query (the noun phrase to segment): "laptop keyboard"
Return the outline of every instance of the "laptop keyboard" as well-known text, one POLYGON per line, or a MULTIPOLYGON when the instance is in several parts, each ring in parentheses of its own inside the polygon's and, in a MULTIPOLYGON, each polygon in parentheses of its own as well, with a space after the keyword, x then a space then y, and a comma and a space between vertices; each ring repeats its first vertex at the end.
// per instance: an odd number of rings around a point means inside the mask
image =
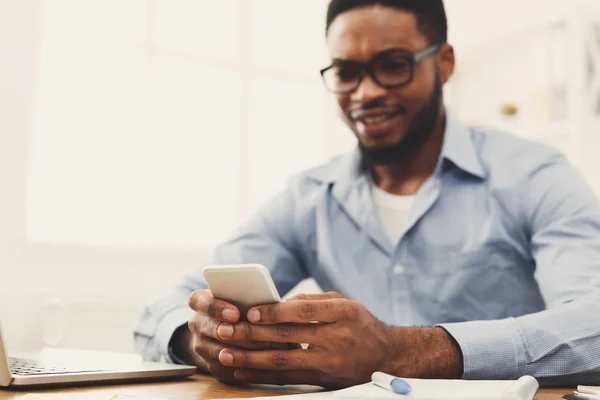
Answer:
POLYGON ((25 376, 38 375, 60 374, 64 374, 88 372, 92 372, 96 370, 82 369, 69 369, 59 365, 53 365, 45 364, 32 360, 9 357, 9 363, 10 369, 13 375, 25 376))

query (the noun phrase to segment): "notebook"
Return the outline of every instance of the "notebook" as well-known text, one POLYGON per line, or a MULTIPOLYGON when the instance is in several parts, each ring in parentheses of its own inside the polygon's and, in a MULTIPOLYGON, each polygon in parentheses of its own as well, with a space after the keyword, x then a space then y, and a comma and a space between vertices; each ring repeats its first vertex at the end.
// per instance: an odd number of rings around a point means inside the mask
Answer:
POLYGON ((505 381, 476 381, 454 380, 435 380, 405 379, 410 385, 412 389, 410 394, 405 396, 396 394, 373 384, 369 383, 331 392, 325 392, 277 397, 262 397, 257 399, 302 400, 384 400, 388 399, 409 400, 532 400, 537 392, 539 385, 536 379, 530 376, 524 376, 517 380, 505 381))

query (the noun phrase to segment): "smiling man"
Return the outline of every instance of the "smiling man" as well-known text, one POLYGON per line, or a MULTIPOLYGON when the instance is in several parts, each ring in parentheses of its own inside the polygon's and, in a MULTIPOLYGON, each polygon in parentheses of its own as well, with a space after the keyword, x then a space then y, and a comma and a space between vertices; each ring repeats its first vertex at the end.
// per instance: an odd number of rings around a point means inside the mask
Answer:
POLYGON ((163 358, 194 364, 226 383, 250 382, 283 384, 308 383, 334 388, 366 382, 375 370, 405 377, 484 379, 514 379, 529 373, 545 384, 600 383, 600 237, 600 205, 592 192, 559 152, 506 134, 463 126, 444 106, 442 89, 452 74, 455 62, 453 47, 447 43, 447 22, 442 0, 331 0, 328 11, 326 38, 333 63, 321 72, 326 87, 337 97, 342 117, 359 142, 356 151, 291 179, 288 189, 261 210, 230 239, 216 250, 211 264, 260 263, 268 266, 280 293, 285 294, 300 281, 312 276, 328 294, 300 296, 282 304, 255 307, 243 323, 235 306, 212 297, 198 271, 147 308, 136 331, 136 346, 147 359, 163 358), (306 350, 289 343, 311 343, 306 350))

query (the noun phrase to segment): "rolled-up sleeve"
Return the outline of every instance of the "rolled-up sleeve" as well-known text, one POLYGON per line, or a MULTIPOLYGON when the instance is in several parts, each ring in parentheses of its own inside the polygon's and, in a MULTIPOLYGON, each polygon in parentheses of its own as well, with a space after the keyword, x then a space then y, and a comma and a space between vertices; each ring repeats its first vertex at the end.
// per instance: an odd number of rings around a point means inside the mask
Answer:
POLYGON ((536 278, 547 309, 538 313, 497 321, 480 321, 440 324, 457 342, 463 352, 465 379, 514 379, 524 375, 533 375, 544 385, 600 384, 600 284, 600 206, 597 198, 576 170, 562 156, 556 155, 529 175, 523 186, 523 205, 529 230, 531 251, 536 263, 536 278))
MULTIPOLYGON (((301 250, 296 238, 294 197, 291 190, 288 190, 263 207, 249 222, 243 225, 231 239, 217 248, 209 264, 231 264, 254 263, 263 264, 269 269, 279 293, 283 296, 298 283, 307 277, 306 269, 301 250)), ((200 269, 184 278, 183 282, 157 298, 144 308, 141 318, 134 332, 135 349, 147 360, 177 362, 170 352, 169 343, 176 329, 187 323, 194 312, 188 308, 188 299, 193 291, 207 288, 200 269)))

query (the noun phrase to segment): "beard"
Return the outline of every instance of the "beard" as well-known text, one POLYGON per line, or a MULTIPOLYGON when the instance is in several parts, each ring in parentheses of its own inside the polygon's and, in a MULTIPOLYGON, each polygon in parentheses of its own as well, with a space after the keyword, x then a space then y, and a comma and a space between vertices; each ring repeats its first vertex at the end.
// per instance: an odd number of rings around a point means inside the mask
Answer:
POLYGON ((362 155, 363 162, 366 166, 373 165, 388 165, 399 161, 406 158, 416 149, 420 147, 431 138, 432 135, 439 118, 439 112, 442 100, 442 85, 439 73, 436 74, 434 89, 428 104, 417 113, 415 120, 408 128, 406 135, 395 144, 373 147, 365 147, 359 138, 359 148, 362 155))

